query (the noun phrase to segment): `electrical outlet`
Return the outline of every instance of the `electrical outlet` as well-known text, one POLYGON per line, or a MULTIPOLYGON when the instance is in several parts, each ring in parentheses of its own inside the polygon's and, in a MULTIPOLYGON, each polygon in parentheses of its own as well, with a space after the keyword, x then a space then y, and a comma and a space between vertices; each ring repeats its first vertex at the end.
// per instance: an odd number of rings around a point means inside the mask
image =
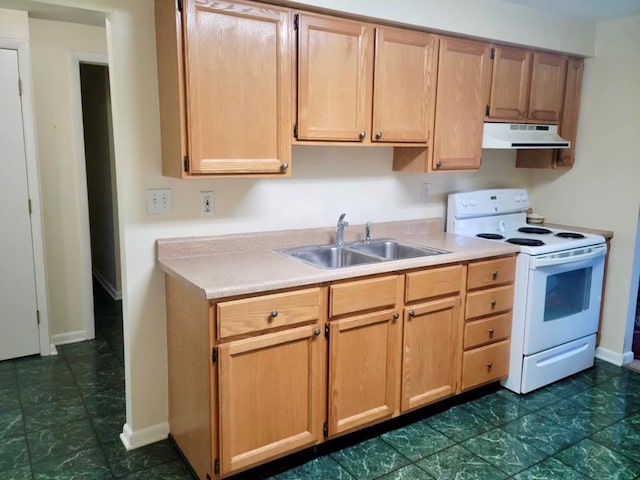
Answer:
POLYGON ((200 191, 200 211, 202 215, 214 215, 215 211, 214 210, 214 193, 211 191, 200 191))
POLYGON ((430 184, 428 183, 424 183, 423 185, 422 183, 421 198, 423 202, 426 202, 428 200, 429 196, 430 184))
POLYGON ((171 189, 147 189, 147 214, 158 214, 171 212, 172 206, 171 189))

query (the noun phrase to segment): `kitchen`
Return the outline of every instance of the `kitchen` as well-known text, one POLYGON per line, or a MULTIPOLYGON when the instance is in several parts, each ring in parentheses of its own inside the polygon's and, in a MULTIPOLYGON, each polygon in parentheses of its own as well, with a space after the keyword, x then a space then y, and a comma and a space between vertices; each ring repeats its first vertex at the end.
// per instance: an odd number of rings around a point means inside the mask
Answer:
MULTIPOLYGON (((581 106, 577 164, 568 172, 515 169, 513 152, 486 153, 480 173, 417 175, 391 174, 391 149, 298 146, 293 149, 293 178, 284 181, 255 179, 182 181, 161 177, 152 2, 110 2, 50 1, 49 5, 73 9, 114 12, 110 19, 111 38, 108 52, 111 57, 118 193, 121 209, 120 215, 123 262, 126 355, 128 360, 127 423, 142 444, 166 430, 167 402, 157 400, 166 390, 163 278, 155 263, 154 243, 157 238, 313 227, 333 225, 338 213, 347 211, 353 223, 444 216, 447 193, 489 187, 528 187, 533 207, 554 222, 611 229, 616 233, 610 261, 601 348, 606 357, 619 364, 630 348, 632 324, 627 321, 632 286, 637 283, 637 272, 632 272, 638 217, 638 182, 637 148, 632 140, 637 130, 637 97, 638 61, 628 39, 637 34, 638 17, 595 24, 522 10, 518 7, 490 1, 462 19, 453 7, 433 2, 428 8, 407 2, 393 8, 381 2, 367 5, 366 11, 356 4, 317 2, 313 5, 483 37, 572 52, 588 56, 597 51, 598 56, 587 61, 581 106), (173 190, 173 211, 167 215, 149 217, 145 212, 145 189, 163 187, 173 190), (212 219, 202 219, 197 211, 199 191, 214 190, 216 214, 212 219), (429 199, 423 204, 421 193, 423 183, 429 183, 429 199), (304 202, 310 197, 324 200, 304 202)), ((56 325, 52 311, 52 333, 65 333, 56 325)), ((61 273, 49 271, 51 280, 61 273)), ((75 323, 67 330, 81 330, 75 323)))

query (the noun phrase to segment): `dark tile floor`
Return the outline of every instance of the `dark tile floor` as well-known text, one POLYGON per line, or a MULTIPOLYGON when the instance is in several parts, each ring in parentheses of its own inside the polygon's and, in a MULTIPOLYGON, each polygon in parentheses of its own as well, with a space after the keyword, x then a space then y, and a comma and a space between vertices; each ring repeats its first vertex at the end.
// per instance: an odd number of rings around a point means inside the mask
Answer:
MULTIPOLYGON (((300 480, 379 479, 389 480, 476 479, 550 479, 640 479, 640 374, 597 361, 594 368, 525 396, 519 396, 502 389, 495 389, 459 404, 448 404, 445 409, 392 430, 381 430, 357 441, 348 438, 333 442, 315 458, 296 456, 297 465, 292 467, 281 462, 272 469, 244 473, 242 479, 300 480)), ((58 357, 33 357, 0 363, 0 476, 1 480, 24 479, 192 479, 189 471, 170 442, 164 441, 129 452, 125 451, 118 437, 125 419, 122 325, 120 303, 111 301, 101 290, 96 290, 96 340, 59 347, 58 357)))

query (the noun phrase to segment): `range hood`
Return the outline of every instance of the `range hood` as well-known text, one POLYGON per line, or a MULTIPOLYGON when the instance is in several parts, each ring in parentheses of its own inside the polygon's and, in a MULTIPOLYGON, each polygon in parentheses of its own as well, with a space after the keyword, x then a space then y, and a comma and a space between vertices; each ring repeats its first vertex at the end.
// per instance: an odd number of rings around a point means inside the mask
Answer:
POLYGON ((559 136, 557 132, 558 129, 557 125, 527 124, 518 124, 486 122, 484 124, 482 148, 487 149, 560 149, 569 148, 572 143, 559 136))

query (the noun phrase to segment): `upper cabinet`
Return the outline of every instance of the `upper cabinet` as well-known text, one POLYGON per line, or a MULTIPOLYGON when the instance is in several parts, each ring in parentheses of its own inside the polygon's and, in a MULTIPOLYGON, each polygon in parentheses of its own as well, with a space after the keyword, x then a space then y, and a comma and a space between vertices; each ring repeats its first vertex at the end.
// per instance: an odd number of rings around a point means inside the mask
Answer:
POLYGON ((290 9, 245 1, 185 0, 182 11, 176 10, 175 0, 156 0, 156 26, 162 143, 163 174, 176 177, 222 176, 255 174, 277 176, 288 176, 291 159, 291 76, 292 54, 290 9))
POLYGON ((442 37, 440 41, 435 118, 435 130, 433 156, 430 170, 476 170, 480 167, 486 96, 490 80, 490 47, 486 43, 455 38, 442 37))
POLYGON ((520 48, 501 46, 492 47, 493 57, 492 79, 488 106, 487 121, 521 122, 559 123, 563 105, 567 57, 556 54, 537 52, 520 48))
POLYGON ((432 83, 432 74, 435 68, 435 38, 430 34, 381 26, 310 13, 298 13, 298 34, 297 109, 295 136, 298 142, 315 141, 377 143, 428 143, 433 121, 432 107, 435 89, 432 83))

